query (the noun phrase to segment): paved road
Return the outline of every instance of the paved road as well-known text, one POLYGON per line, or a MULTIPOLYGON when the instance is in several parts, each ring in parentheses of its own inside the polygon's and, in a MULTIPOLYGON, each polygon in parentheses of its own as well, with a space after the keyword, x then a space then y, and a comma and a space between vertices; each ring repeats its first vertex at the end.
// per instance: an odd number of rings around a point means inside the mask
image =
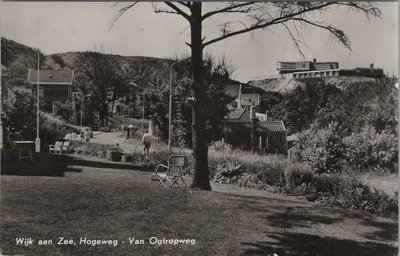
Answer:
MULTIPOLYGON (((90 141, 93 142, 107 144, 112 144, 114 145, 118 143, 121 149, 125 152, 142 151, 143 147, 141 143, 141 139, 139 137, 135 137, 132 139, 127 140, 126 137, 126 133, 118 132, 100 133, 96 133, 95 131, 94 136, 90 141)), ((167 150, 167 146, 165 143, 161 142, 153 141, 151 149, 150 147, 150 151, 155 150, 167 150)))

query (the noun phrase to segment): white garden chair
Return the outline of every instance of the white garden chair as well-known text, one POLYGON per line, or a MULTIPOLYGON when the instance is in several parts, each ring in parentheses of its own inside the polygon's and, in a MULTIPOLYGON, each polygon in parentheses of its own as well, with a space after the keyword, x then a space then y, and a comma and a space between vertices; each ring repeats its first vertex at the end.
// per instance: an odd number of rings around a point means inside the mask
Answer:
POLYGON ((186 156, 182 155, 171 155, 168 159, 168 164, 166 165, 162 164, 158 164, 155 168, 154 173, 151 177, 151 186, 156 187, 163 186, 167 188, 175 188, 188 187, 183 178, 184 172, 183 174, 183 169, 187 164, 187 160, 186 156))

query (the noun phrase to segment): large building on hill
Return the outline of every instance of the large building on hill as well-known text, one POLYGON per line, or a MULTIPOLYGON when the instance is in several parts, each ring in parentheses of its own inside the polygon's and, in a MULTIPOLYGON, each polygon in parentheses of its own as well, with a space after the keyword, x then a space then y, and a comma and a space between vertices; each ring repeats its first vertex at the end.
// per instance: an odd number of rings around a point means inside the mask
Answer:
POLYGON ((339 63, 337 62, 317 62, 315 58, 313 61, 288 62, 278 61, 277 64, 277 70, 278 70, 280 74, 285 74, 289 73, 310 71, 325 70, 339 69, 339 63))
POLYGON ((72 100, 72 86, 74 79, 74 73, 72 70, 64 69, 58 70, 39 70, 39 80, 38 77, 38 70, 29 70, 28 78, 28 82, 32 87, 33 91, 36 95, 37 85, 39 82, 39 95, 44 102, 43 111, 55 113, 55 102, 64 102, 72 100))
POLYGON ((313 61, 286 62, 280 61, 277 62, 277 69, 282 77, 295 78, 295 79, 300 78, 328 77, 349 76, 359 76, 375 78, 380 78, 384 77, 383 69, 378 68, 374 68, 374 64, 370 64, 370 68, 365 68, 359 67, 352 69, 339 69, 339 62, 317 62, 315 58, 313 61))

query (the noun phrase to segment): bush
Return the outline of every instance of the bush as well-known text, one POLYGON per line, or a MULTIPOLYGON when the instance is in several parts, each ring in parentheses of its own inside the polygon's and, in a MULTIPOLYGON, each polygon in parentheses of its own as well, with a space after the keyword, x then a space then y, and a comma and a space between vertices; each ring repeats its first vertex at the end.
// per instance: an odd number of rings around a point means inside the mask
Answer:
POLYGON ((281 164, 260 162, 261 163, 247 163, 246 168, 248 173, 252 173, 256 174, 257 180, 258 178, 259 183, 265 184, 273 186, 282 186, 284 183, 285 178, 284 177, 284 165, 281 164))
POLYGON ((113 145, 105 144, 93 143, 89 142, 73 141, 71 144, 71 151, 76 154, 78 154, 90 156, 95 156, 101 158, 106 158, 107 156, 107 152, 111 151, 111 150, 116 147, 113 145))
POLYGON ((211 144, 209 147, 209 150, 213 151, 217 151, 228 152, 232 151, 232 145, 229 144, 224 142, 223 140, 219 140, 212 143, 211 144))
POLYGON ((339 129, 338 124, 332 122, 326 129, 318 129, 314 127, 306 131, 299 136, 300 144, 297 152, 296 153, 300 159, 304 161, 311 166, 312 170, 318 173, 323 173, 336 172, 342 169, 344 160, 344 153, 345 149, 339 129))
POLYGON ((56 115, 60 116, 64 119, 69 121, 74 122, 74 115, 72 103, 67 101, 68 102, 62 102, 58 101, 56 102, 55 103, 56 111, 56 115))
POLYGON ((296 187, 301 186, 304 184, 311 184, 313 181, 314 174, 308 166, 306 166, 299 164, 291 164, 286 167, 285 178, 285 184, 288 189, 292 189, 296 187))
POLYGON ((209 178, 211 179, 215 178, 213 177, 218 174, 219 170, 219 166, 221 166, 229 162, 235 162, 235 159, 232 157, 225 155, 214 156, 216 155, 209 157, 209 178))
POLYGON ((234 183, 238 181, 240 179, 243 172, 243 166, 237 161, 233 162, 226 162, 216 166, 216 170, 217 172, 213 179, 213 181, 221 183, 234 183))
POLYGON ((387 171, 396 172, 396 165, 398 157, 398 143, 396 135, 388 133, 385 130, 378 134, 375 129, 371 127, 367 127, 362 129, 360 133, 353 133, 349 136, 343 139, 346 149, 345 155, 348 165, 353 168, 361 171, 372 170, 380 172, 387 171))
POLYGON ((344 208, 357 209, 372 213, 389 214, 397 214, 397 208, 398 204, 397 200, 397 196, 392 197, 380 191, 371 191, 369 187, 353 176, 346 176, 335 174, 320 174, 311 172, 301 168, 294 168, 286 172, 286 179, 287 185, 285 188, 285 192, 289 194, 305 196, 308 201, 317 201, 325 204, 339 206, 344 208))
POLYGON ((153 152, 147 155, 143 154, 142 152, 138 152, 132 153, 132 164, 136 166, 145 168, 150 169, 154 169, 158 164, 162 164, 166 165, 167 163, 168 157, 172 154, 168 151, 159 151, 157 152, 153 152))
POLYGON ((72 126, 64 124, 56 123, 51 120, 45 119, 47 118, 43 118, 41 119, 40 128, 40 133, 41 141, 42 145, 45 145, 54 144, 55 141, 62 141, 67 133, 77 133, 80 131, 72 126))

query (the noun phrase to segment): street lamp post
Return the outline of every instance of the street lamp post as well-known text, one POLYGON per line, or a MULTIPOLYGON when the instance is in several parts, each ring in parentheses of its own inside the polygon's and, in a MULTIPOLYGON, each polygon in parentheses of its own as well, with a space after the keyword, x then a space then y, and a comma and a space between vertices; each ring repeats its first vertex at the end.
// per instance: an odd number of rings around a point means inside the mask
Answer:
POLYGON ((190 58, 190 57, 174 62, 170 67, 170 76, 169 101, 169 131, 168 146, 168 150, 171 151, 171 139, 172 135, 171 131, 172 121, 172 86, 173 68, 175 65, 186 60, 190 58))
POLYGON ((144 125, 145 109, 145 90, 143 86, 140 86, 133 82, 130 82, 130 86, 131 85, 136 88, 141 88, 142 90, 143 103, 142 106, 142 125, 141 123, 142 134, 144 134, 144 125))
POLYGON ((82 129, 83 126, 83 102, 86 97, 90 97, 91 95, 92 94, 88 94, 83 96, 82 95, 81 102, 81 106, 80 113, 81 111, 80 120, 80 125, 82 129))
POLYGON ((41 141, 39 135, 39 121, 40 115, 39 110, 40 112, 40 105, 39 107, 40 102, 39 87, 39 82, 40 66, 39 59, 40 55, 38 50, 37 69, 38 67, 37 72, 37 125, 36 130, 37 128, 37 136, 35 142, 35 152, 39 153, 40 151, 40 147, 41 141))
POLYGON ((145 109, 145 92, 143 88, 143 99, 142 114, 142 134, 144 134, 144 125, 145 109))

